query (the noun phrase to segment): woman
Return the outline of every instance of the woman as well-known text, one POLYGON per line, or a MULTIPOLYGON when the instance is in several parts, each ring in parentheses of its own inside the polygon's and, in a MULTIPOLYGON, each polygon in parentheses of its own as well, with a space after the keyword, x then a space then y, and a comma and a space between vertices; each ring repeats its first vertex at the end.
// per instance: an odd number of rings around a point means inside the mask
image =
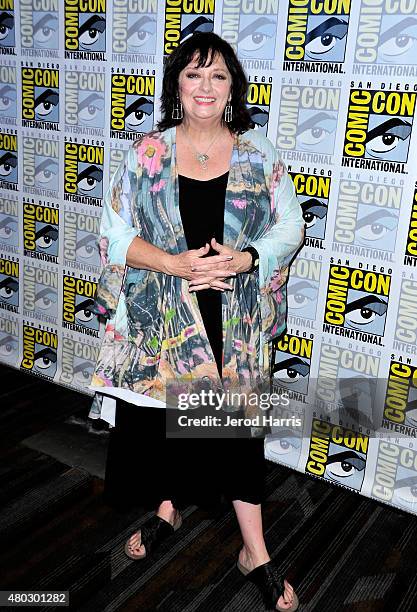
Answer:
POLYGON ((285 284, 289 264, 303 239, 304 223, 291 181, 271 142, 254 130, 246 106, 247 81, 232 48, 215 34, 196 34, 182 44, 168 59, 163 77, 162 118, 156 131, 142 137, 128 152, 124 163, 113 176, 103 211, 100 245, 104 267, 97 290, 96 309, 109 319, 91 388, 99 392, 103 403, 96 402, 92 416, 103 416, 111 397, 117 397, 116 425, 110 443, 105 486, 121 495, 128 489, 134 491, 141 505, 156 508, 156 514, 126 542, 125 553, 136 560, 150 553, 160 542, 181 525, 180 509, 190 502, 203 506, 221 494, 233 503, 243 538, 237 567, 260 588, 267 604, 280 610, 295 610, 299 604, 292 587, 277 574, 266 549, 262 528, 261 504, 264 494, 264 448, 262 439, 165 439, 164 420, 166 391, 170 381, 207 381, 215 389, 241 384, 249 389, 270 377, 270 341, 284 332, 286 312, 285 284), (132 462, 142 470, 133 474, 139 486, 133 484, 132 462), (120 467, 120 454, 124 453, 125 468, 120 467), (129 473, 126 481, 122 480, 123 468, 129 473))

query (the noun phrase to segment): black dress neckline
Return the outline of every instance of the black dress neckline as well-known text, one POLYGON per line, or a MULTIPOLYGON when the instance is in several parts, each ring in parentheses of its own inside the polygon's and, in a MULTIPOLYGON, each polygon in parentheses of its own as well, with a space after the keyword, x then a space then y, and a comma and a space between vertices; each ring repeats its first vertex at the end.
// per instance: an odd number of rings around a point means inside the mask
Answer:
POLYGON ((229 173, 229 171, 227 171, 221 175, 212 178, 207 180, 196 179, 179 174, 179 178, 184 179, 188 181, 200 183, 208 183, 212 182, 217 181, 226 177, 229 173))

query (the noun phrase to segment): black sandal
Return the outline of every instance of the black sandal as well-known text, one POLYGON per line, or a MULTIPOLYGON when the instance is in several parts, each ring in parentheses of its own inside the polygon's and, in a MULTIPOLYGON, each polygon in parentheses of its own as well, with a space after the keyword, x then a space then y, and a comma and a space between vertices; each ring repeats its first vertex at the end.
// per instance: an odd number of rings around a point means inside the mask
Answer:
POLYGON ((263 564, 250 571, 238 561, 237 564, 238 569, 245 575, 247 579, 254 583, 258 587, 262 594, 265 606, 269 609, 277 610, 280 612, 294 612, 298 609, 299 603, 297 595, 294 590, 293 599, 293 603, 291 607, 287 608, 283 608, 277 605, 278 598, 283 595, 285 589, 283 577, 279 573, 271 560, 263 564))
POLYGON ((139 531, 141 540, 139 545, 134 546, 129 543, 132 535, 126 543, 124 549, 125 554, 131 559, 136 560, 142 559, 155 550, 164 540, 175 532, 182 524, 182 519, 181 514, 178 513, 173 525, 156 515, 152 516, 149 520, 144 523, 139 531), (135 554, 131 551, 135 548, 139 548, 143 544, 145 547, 145 552, 140 554, 135 554))

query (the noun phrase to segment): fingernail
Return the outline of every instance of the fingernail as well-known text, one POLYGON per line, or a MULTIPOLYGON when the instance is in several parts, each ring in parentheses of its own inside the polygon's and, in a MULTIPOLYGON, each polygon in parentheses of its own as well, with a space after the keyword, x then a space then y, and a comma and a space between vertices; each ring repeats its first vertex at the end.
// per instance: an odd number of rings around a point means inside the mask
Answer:
POLYGON ((227 259, 229 260, 233 259, 233 256, 228 256, 227 259))

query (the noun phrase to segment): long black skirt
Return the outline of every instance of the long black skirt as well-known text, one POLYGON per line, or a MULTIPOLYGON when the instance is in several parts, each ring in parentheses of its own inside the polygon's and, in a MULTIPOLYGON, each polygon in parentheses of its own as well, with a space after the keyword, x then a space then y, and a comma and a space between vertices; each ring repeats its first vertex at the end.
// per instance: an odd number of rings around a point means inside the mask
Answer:
POLYGON ((105 483, 105 498, 107 503, 118 509, 125 509, 138 506, 148 510, 156 509, 163 500, 170 500, 178 510, 191 504, 215 512, 231 500, 240 500, 254 504, 262 503, 265 496, 265 475, 264 440, 259 438, 165 438, 165 409, 140 406, 117 400, 116 420, 115 427, 111 429, 107 457, 105 483))

